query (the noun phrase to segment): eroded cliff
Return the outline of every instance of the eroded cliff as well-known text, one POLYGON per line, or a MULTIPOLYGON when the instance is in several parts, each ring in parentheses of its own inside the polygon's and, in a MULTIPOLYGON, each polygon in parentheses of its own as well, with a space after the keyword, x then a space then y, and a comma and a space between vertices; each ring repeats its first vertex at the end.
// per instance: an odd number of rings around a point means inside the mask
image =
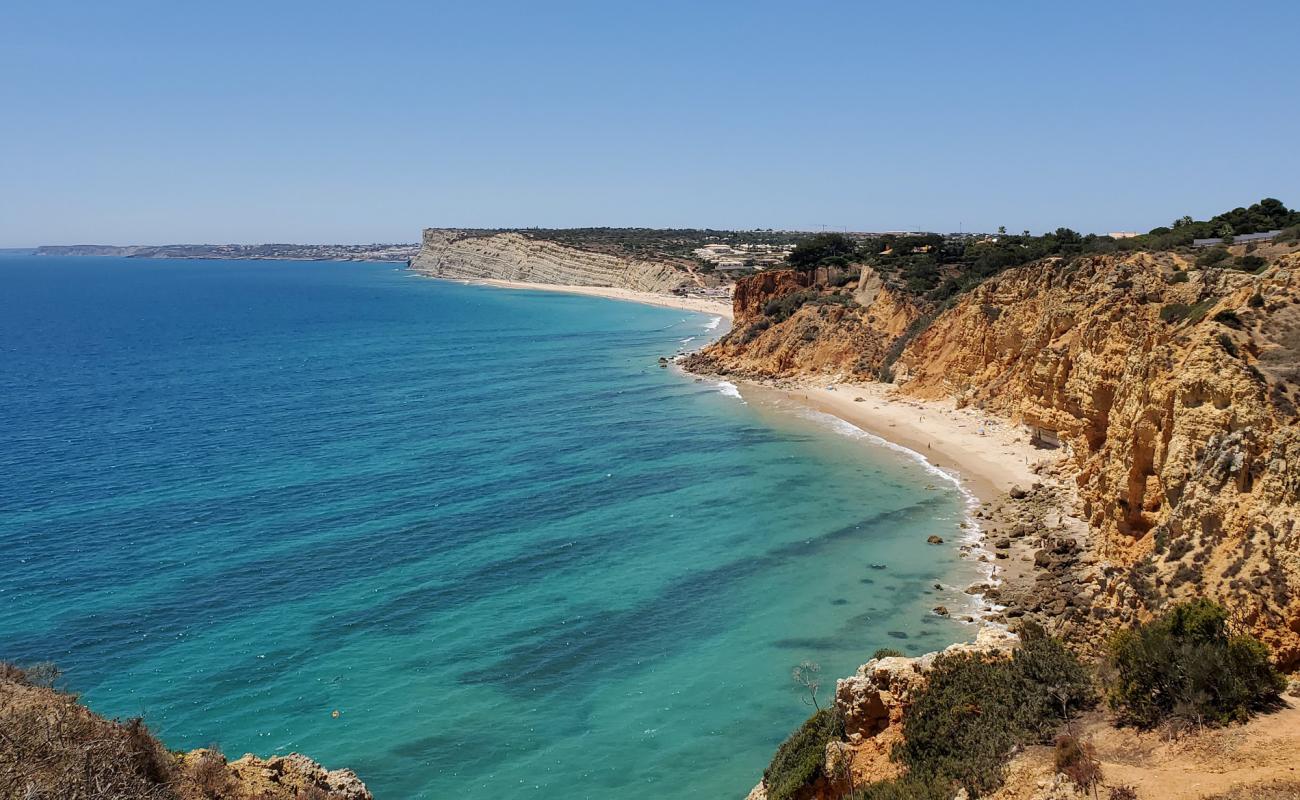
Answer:
POLYGON ((834 287, 836 276, 777 272, 760 274, 737 285, 733 333, 687 361, 689 369, 761 379, 822 378, 862 382, 891 371, 902 392, 924 398, 952 397, 1006 417, 1065 447, 1101 563, 1111 565, 1105 593, 1093 601, 1124 613, 1098 619, 1129 620, 1186 596, 1204 594, 1226 603, 1269 646, 1283 667, 1300 665, 1300 346, 1300 256, 1292 245, 1261 251, 1268 264, 1258 272, 1198 267, 1187 256, 1166 252, 1052 258, 1005 271, 970 290, 941 311, 886 285, 866 268, 856 286, 834 287))
POLYGON ((731 332, 714 345, 692 356, 687 365, 692 370, 759 379, 829 376, 842 380, 872 380, 888 357, 893 343, 924 313, 923 303, 885 285, 873 270, 865 267, 855 281, 842 269, 822 269, 815 272, 768 271, 737 282, 733 299, 734 320, 731 332))
POLYGON ((410 262, 411 270, 435 277, 458 279, 490 279, 577 286, 611 287, 648 292, 665 292, 694 280, 683 264, 668 260, 652 261, 585 250, 527 236, 516 232, 486 232, 431 228, 424 230, 420 250, 410 262))
POLYGON ((1260 274, 1193 267, 1178 255, 1165 253, 1083 258, 1066 265, 1051 261, 1011 270, 978 286, 913 340, 898 359, 898 378, 905 392, 920 396, 951 395, 1014 418, 1062 439, 1076 468, 1079 494, 1103 558, 1128 569, 1128 590, 1111 596, 1112 603, 1153 606, 1202 592, 1223 601, 1272 648, 1281 665, 1300 664, 1300 433, 1295 407, 1300 391, 1300 255, 1284 254, 1260 274))

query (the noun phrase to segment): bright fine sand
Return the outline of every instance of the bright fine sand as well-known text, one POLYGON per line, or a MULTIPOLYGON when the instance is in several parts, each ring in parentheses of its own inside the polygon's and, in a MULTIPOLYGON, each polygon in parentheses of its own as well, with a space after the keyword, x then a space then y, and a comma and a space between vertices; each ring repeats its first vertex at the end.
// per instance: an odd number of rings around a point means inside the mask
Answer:
POLYGON ((701 313, 716 314, 730 320, 733 315, 732 306, 729 301, 687 297, 609 287, 546 284, 495 279, 477 279, 469 282, 475 284, 509 288, 557 292, 602 297, 657 306, 682 309, 701 313))
POLYGON ((816 386, 785 388, 753 387, 783 394, 816 410, 836 416, 870 433, 924 455, 935 466, 956 472, 968 489, 983 501, 990 501, 1017 484, 1026 488, 1040 478, 1032 470, 1033 465, 1054 460, 1057 453, 1038 449, 1031 444, 1026 429, 973 408, 956 409, 954 401, 926 401, 900 395, 892 385, 820 384, 816 386))

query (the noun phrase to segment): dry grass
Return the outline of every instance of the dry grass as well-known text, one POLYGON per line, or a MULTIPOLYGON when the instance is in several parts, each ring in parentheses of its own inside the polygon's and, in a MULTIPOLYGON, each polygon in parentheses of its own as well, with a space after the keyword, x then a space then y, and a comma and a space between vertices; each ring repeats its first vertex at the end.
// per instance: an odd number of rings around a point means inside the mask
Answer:
POLYGON ((102 719, 76 703, 76 698, 50 688, 58 674, 42 667, 29 673, 7 664, 0 668, 0 798, 19 800, 170 800, 177 796, 169 785, 173 779, 172 758, 138 719, 121 723, 102 719))
POLYGON ((0 800, 338 800, 347 796, 368 798, 370 794, 334 793, 319 785, 324 771, 308 759, 297 756, 263 762, 245 759, 232 766, 216 748, 182 754, 170 754, 138 718, 123 722, 104 719, 78 703, 76 696, 56 689, 59 673, 51 664, 22 669, 0 660, 0 800), (312 766, 308 770, 300 766, 300 761, 312 766))

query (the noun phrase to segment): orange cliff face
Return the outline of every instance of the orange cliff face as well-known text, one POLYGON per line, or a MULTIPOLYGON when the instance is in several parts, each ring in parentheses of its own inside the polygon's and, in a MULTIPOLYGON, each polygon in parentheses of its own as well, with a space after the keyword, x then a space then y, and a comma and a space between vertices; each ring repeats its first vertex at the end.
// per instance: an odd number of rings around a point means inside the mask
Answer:
POLYGON ((1100 557, 1123 577, 1100 602, 1125 611, 1113 620, 1143 616, 1168 601, 1204 594, 1220 600, 1270 646, 1283 667, 1300 666, 1300 273, 1300 254, 1280 247, 1260 275, 1224 269, 1198 269, 1176 253, 1138 253, 1045 260, 1003 272, 972 289, 926 324, 927 303, 888 286, 868 267, 856 285, 832 288, 842 275, 769 271, 739 282, 735 295, 735 323, 730 334, 685 362, 689 369, 756 379, 873 380, 890 361, 901 392, 923 398, 954 398, 1029 425, 1068 446, 1084 516, 1094 530, 1100 557))
POLYGON ((839 380, 874 380, 891 344, 922 312, 916 302, 885 286, 872 270, 865 268, 856 284, 850 281, 839 287, 833 285, 848 278, 845 271, 832 268, 809 273, 790 270, 769 271, 738 281, 733 298, 734 321, 730 334, 687 360, 690 369, 756 379, 826 376, 839 380))
POLYGON ((1300 360, 1300 255, 1285 255, 1260 276, 1228 270, 1175 271, 1190 265, 1171 253, 1081 258, 1067 266, 1047 261, 1008 271, 975 288, 908 345, 898 362, 903 391, 921 397, 953 396, 1055 433, 1070 447, 1085 516, 1099 536, 1102 557, 1131 570, 1132 595, 1112 602, 1157 607, 1165 600, 1207 594, 1226 603, 1288 666, 1300 663, 1300 435, 1296 414, 1300 360))

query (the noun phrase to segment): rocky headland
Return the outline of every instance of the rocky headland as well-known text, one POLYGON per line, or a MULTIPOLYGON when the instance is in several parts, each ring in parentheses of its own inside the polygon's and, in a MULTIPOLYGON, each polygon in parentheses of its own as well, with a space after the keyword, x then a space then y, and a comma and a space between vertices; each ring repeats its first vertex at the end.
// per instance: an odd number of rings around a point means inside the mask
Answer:
POLYGON ((411 270, 433 277, 468 280, 488 279, 563 286, 609 287, 649 293, 665 293, 691 280, 684 264, 661 259, 649 260, 579 248, 510 231, 494 232, 430 228, 424 230, 420 249, 410 262, 411 270))
POLYGON ((854 286, 832 290, 813 273, 775 272, 744 280, 736 287, 734 330, 719 342, 685 360, 692 371, 758 380, 867 382, 889 370, 901 397, 951 400, 1006 420, 1061 455, 1058 468, 1071 491, 1037 518, 1026 518, 1023 502, 1009 498, 998 507, 1013 518, 988 527, 992 545, 1026 540, 1043 567, 1067 563, 1074 547, 1090 562, 1089 629, 1142 616, 1170 601, 1205 595, 1229 604, 1288 668, 1300 664, 1300 438, 1296 423, 1300 376, 1300 253, 1280 247, 1259 273, 1199 267, 1178 253, 1141 253, 1044 260, 1004 272, 972 289, 945 309, 933 310, 893 289, 874 286, 880 277, 866 267, 854 286), (1064 535, 1041 517, 1059 518, 1061 505, 1088 523, 1064 535))

